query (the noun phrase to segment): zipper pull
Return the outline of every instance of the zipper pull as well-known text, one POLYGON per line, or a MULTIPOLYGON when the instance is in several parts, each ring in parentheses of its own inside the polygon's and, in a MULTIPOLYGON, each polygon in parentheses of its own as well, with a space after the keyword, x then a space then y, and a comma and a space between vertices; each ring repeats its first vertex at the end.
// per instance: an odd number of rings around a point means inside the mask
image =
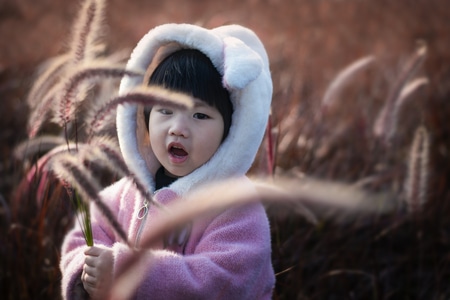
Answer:
POLYGON ((148 206, 148 201, 146 200, 144 200, 143 204, 139 210, 137 218, 140 220, 142 220, 147 214, 149 209, 148 206))

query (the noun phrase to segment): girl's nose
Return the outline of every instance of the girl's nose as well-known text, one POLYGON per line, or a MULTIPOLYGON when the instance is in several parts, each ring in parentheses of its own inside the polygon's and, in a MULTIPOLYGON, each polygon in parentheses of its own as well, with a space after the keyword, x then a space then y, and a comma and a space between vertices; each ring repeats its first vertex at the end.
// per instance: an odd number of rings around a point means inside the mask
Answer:
POLYGON ((187 124, 187 120, 182 116, 178 116, 174 118, 169 129, 169 135, 178 136, 186 138, 189 136, 189 132, 187 124))

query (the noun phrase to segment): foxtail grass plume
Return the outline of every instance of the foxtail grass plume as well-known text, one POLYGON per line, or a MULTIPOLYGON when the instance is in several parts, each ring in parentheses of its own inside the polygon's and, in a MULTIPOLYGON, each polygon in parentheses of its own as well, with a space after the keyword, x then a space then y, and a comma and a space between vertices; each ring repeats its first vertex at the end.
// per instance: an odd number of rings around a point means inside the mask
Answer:
POLYGON ((99 54, 101 30, 105 4, 103 0, 85 0, 73 28, 72 38, 70 43, 70 47, 66 53, 48 62, 46 68, 35 81, 28 96, 28 101, 32 112, 28 124, 28 137, 34 137, 43 124, 48 118, 48 114, 53 112, 52 120, 62 125, 70 121, 78 105, 72 105, 73 102, 79 103, 85 100, 92 82, 92 77, 114 78, 121 77, 125 74, 130 74, 132 71, 125 71, 122 65, 117 67, 122 70, 117 74, 117 69, 111 68, 111 60, 105 66, 99 65, 101 61, 97 58, 99 54))
POLYGON ((116 141, 111 138, 103 136, 94 138, 90 142, 87 151, 83 151, 82 156, 84 161, 94 161, 99 162, 113 172, 121 176, 130 176, 128 168, 123 159, 118 145, 116 141))
POLYGON ((368 56, 361 58, 352 63, 341 71, 337 75, 328 87, 322 99, 321 106, 321 112, 323 113, 327 111, 327 109, 333 105, 341 91, 347 86, 349 82, 365 68, 376 59, 372 56, 368 56))
POLYGON ((394 132, 392 130, 393 124, 397 122, 398 111, 394 108, 401 107, 396 103, 402 99, 402 92, 410 79, 417 71, 423 63, 425 59, 427 50, 426 45, 421 44, 412 56, 406 63, 395 83, 375 121, 373 131, 375 136, 383 140, 385 144, 389 144, 389 138, 393 136, 394 132))
POLYGON ((29 136, 34 137, 43 123, 47 119, 47 115, 52 109, 53 113, 53 120, 62 126, 70 121, 74 118, 74 113, 80 102, 75 100, 77 95, 77 87, 86 80, 102 80, 109 77, 119 78, 125 75, 139 75, 131 71, 127 71, 121 67, 112 67, 106 62, 103 63, 98 63, 78 66, 60 82, 49 90, 38 107, 33 111, 29 119, 29 136))
POLYGON ((56 90, 56 101, 58 101, 53 107, 58 109, 54 112, 55 120, 61 126, 71 121, 75 115, 75 111, 79 104, 80 98, 77 102, 77 87, 82 83, 86 81, 93 82, 110 78, 121 78, 125 75, 132 76, 142 75, 132 71, 126 70, 121 66, 111 66, 109 62, 103 62, 97 61, 94 63, 90 63, 86 65, 81 65, 75 69, 73 74, 68 75, 63 87, 59 90, 56 90))
POLYGON ((388 131, 386 133, 386 140, 388 141, 392 140, 397 128, 399 116, 401 109, 409 99, 414 98, 410 96, 429 83, 428 78, 421 77, 413 80, 403 87, 398 99, 395 103, 394 109, 391 113, 393 118, 391 118, 392 122, 390 127, 388 127, 388 131))
POLYGON ((430 144, 428 131, 422 126, 415 131, 413 142, 410 150, 409 157, 407 175, 404 188, 407 207, 410 212, 415 213, 419 212, 423 207, 427 200, 427 192, 429 176, 429 150, 430 144))
POLYGON ((103 17, 105 4, 103 0, 85 0, 79 13, 78 17, 73 26, 74 30, 72 34, 72 39, 70 45, 70 56, 72 59, 72 64, 75 65, 85 60, 90 60, 90 56, 93 51, 94 47, 98 42, 101 30, 101 25, 103 17))
POLYGON ((42 70, 38 71, 38 75, 35 79, 33 85, 30 90, 27 97, 27 101, 28 105, 32 108, 36 108, 41 101, 41 100, 45 95, 52 87, 58 83, 62 76, 61 75, 64 71, 70 57, 69 54, 65 54, 49 59, 41 68, 42 70))
POLYGON ((67 141, 61 136, 57 136, 45 135, 46 136, 41 136, 31 139, 26 140, 15 147, 13 154, 16 159, 22 160, 37 154, 40 152, 47 152, 63 144, 67 141))

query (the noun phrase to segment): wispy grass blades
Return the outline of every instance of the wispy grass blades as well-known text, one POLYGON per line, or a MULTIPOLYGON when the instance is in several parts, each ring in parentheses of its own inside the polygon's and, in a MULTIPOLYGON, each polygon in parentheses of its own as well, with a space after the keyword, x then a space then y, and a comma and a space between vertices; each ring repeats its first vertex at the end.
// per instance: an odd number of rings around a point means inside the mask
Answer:
POLYGON ((54 112, 53 120, 62 125, 70 121, 70 117, 66 116, 75 110, 69 106, 74 106, 77 89, 82 82, 93 79, 99 80, 102 76, 111 77, 118 77, 126 73, 122 69, 112 68, 106 65, 100 66, 96 69, 92 70, 92 65, 78 67, 69 74, 64 74, 56 84, 50 87, 47 91, 42 90, 36 91, 37 95, 41 97, 40 101, 36 107, 33 107, 28 123, 28 134, 31 139, 35 136, 50 112, 54 112))
POLYGON ((72 60, 72 64, 76 64, 84 60, 90 60, 90 55, 93 51, 100 34, 101 24, 105 5, 103 0, 86 0, 83 4, 78 17, 74 25, 74 30, 70 47, 70 52, 72 60))
POLYGON ((101 201, 98 197, 98 193, 102 188, 92 173, 85 165, 89 165, 92 162, 104 167, 113 172, 122 176, 130 176, 136 182, 139 192, 151 203, 155 204, 159 207, 161 206, 154 202, 151 196, 137 178, 129 172, 127 166, 123 160, 117 145, 111 138, 103 137, 97 137, 88 144, 78 144, 70 143, 66 145, 61 145, 53 149, 39 160, 36 173, 48 169, 54 172, 61 181, 65 185, 70 197, 75 197, 76 206, 81 227, 86 228, 90 227, 89 206, 89 200, 82 203, 78 203, 80 199, 90 199, 96 204, 118 233, 119 236, 126 241, 126 236, 121 229, 115 218, 109 210, 101 201), (72 190, 69 184, 77 189, 74 196, 72 190))
POLYGON ((290 212, 303 217, 311 223, 316 224, 321 220, 327 220, 336 224, 348 224, 356 220, 374 215, 383 215, 391 213, 398 209, 399 204, 394 195, 388 192, 380 192, 376 193, 348 184, 331 181, 314 179, 303 175, 301 178, 294 178, 283 176, 278 176, 269 184, 264 180, 255 181, 257 191, 263 202, 269 205, 270 212, 275 210, 273 209, 288 207, 290 212))
POLYGON ((299 152, 299 150, 306 152, 311 151, 312 146, 316 137, 309 137, 304 131, 303 126, 299 126, 296 124, 298 126, 293 126, 287 131, 283 133, 279 132, 281 136, 282 134, 282 138, 279 138, 280 141, 277 148, 277 153, 286 153, 292 151, 299 152))
MULTIPOLYGON (((98 60, 96 63, 90 63, 85 66, 80 66, 67 80, 64 85, 64 87, 61 91, 61 96, 57 98, 61 101, 58 106, 60 108, 55 113, 56 121, 61 125, 67 124, 69 122, 74 119, 76 109, 80 101, 76 101, 77 89, 78 86, 85 81, 95 82, 97 80, 103 80, 109 78, 120 78, 125 75, 132 76, 137 76, 141 74, 128 70, 126 70, 121 66, 111 66, 109 62, 100 63, 98 60)), ((85 99, 82 98, 81 101, 85 99)))
POLYGON ((328 86, 322 99, 321 106, 320 114, 326 113, 326 112, 334 103, 338 97, 341 91, 347 86, 349 82, 365 68, 376 59, 372 56, 367 56, 357 60, 346 67, 338 73, 338 74, 328 86))
MULTIPOLYGON (((125 69, 124 64, 116 64, 123 59, 123 55, 116 55, 108 56, 104 59, 99 58, 104 50, 99 40, 105 3, 101 0, 85 0, 73 28, 72 38, 68 52, 48 62, 45 69, 36 80, 28 96, 28 102, 32 111, 28 124, 28 133, 30 138, 34 137, 47 119, 49 114, 52 114, 52 121, 58 124, 64 129, 65 141, 58 140, 62 145, 64 141, 66 146, 58 146, 43 157, 39 162, 40 169, 50 166, 63 182, 68 181, 76 187, 75 198, 77 205, 79 218, 87 243, 92 244, 91 228, 89 210, 89 203, 79 199, 92 199, 112 223, 117 230, 119 236, 126 242, 126 236, 114 220, 112 215, 98 198, 100 186, 85 165, 89 160, 102 163, 115 172, 122 174, 128 174, 127 169, 111 142, 104 139, 101 143, 92 146, 78 142, 78 134, 79 126, 83 126, 83 116, 74 124, 70 123, 77 118, 77 111, 82 103, 89 99, 89 89, 103 80, 119 78, 125 75, 134 76, 138 74, 125 69), (76 143, 70 142, 68 135, 69 126, 74 127, 76 143), (73 157, 78 154, 78 161, 73 157)), ((24 155, 26 151, 40 149, 43 141, 49 138, 37 138, 32 142, 16 149, 16 155, 24 155)))
POLYGON ((421 44, 409 60, 406 63, 394 84, 391 91, 388 96, 384 105, 376 118, 373 128, 374 135, 382 140, 388 146, 394 133, 391 129, 393 128, 393 124, 398 121, 396 118, 398 114, 395 108, 398 101, 401 101, 402 97, 401 96, 405 86, 408 82, 416 73, 423 63, 426 57, 427 49, 425 44, 421 44))
POLYGON ((185 94, 176 92, 172 92, 162 88, 153 86, 143 86, 143 85, 134 89, 125 95, 119 96, 106 103, 106 104, 95 112, 89 126, 91 129, 89 136, 92 137, 96 131, 102 128, 103 122, 106 116, 116 109, 118 105, 125 104, 139 104, 152 106, 156 104, 167 105, 173 107, 192 107, 193 103, 193 99, 189 96, 185 94))
POLYGON ((405 102, 409 99, 412 94, 429 83, 429 82, 428 78, 422 77, 410 81, 407 85, 406 84, 403 88, 396 103, 397 110, 404 105, 405 102))
MULTIPOLYGON (((38 71, 38 73, 29 92, 28 91, 27 101, 28 105, 33 109, 39 106, 39 104, 45 96, 56 84, 65 78, 70 71, 67 71, 78 65, 73 63, 73 59, 70 53, 65 53, 47 60, 41 67, 42 71, 38 71)), ((113 54, 104 58, 104 60, 110 62, 111 65, 116 65, 122 62, 125 55, 125 53, 113 53, 113 54)), ((94 57, 98 57, 103 50, 97 44, 93 49, 94 57)), ((91 59, 95 61, 95 58, 91 59)))
MULTIPOLYGON (((176 202, 166 207, 168 213, 162 217, 155 220, 152 226, 141 239, 142 249, 151 249, 154 243, 173 230, 200 216, 219 212, 229 208, 261 201, 274 207, 287 207, 290 212, 296 212, 314 225, 318 220, 317 213, 313 212, 312 207, 316 206, 315 210, 319 211, 325 207, 340 211, 334 215, 338 219, 343 211, 355 215, 380 214, 389 213, 396 209, 397 205, 389 195, 383 194, 372 194, 348 185, 309 179, 275 178, 275 180, 258 179, 254 180, 254 186, 236 179, 204 186, 190 193, 181 201, 176 202)), ((119 271, 116 282, 112 285, 112 289, 110 293, 111 299, 125 299, 131 295, 142 278, 136 276, 141 260, 149 253, 145 251, 137 251, 124 265, 124 269, 119 271)))
POLYGON ((94 242, 91 222, 90 215, 90 211, 89 204, 83 201, 78 193, 75 191, 73 194, 75 204, 77 213, 77 218, 84 236, 86 243, 87 246, 93 246, 94 242))
MULTIPOLYGON (((281 295, 276 296, 283 298, 294 298, 300 295, 306 297, 310 296, 314 298, 325 298, 331 294, 338 296, 339 292, 336 293, 335 283, 354 283, 356 279, 362 283, 357 290, 348 291, 343 286, 341 295, 346 295, 350 292, 360 296, 359 298, 367 298, 367 294, 371 291, 371 286, 364 284, 367 279, 351 277, 355 275, 352 271, 363 272, 373 270, 374 266, 383 276, 375 276, 378 292, 378 297, 383 299, 383 295, 394 295, 415 294, 425 294, 430 293, 441 296, 450 291, 444 284, 445 280, 442 280, 448 273, 444 266, 438 265, 433 264, 427 259, 427 255, 423 256, 422 253, 428 253, 435 257, 440 257, 439 255, 442 251, 434 249, 445 249, 445 247, 439 247, 446 243, 441 240, 439 234, 433 237, 432 232, 428 232, 426 236, 426 242, 419 242, 424 240, 417 240, 416 232, 410 235, 408 223, 411 219, 394 213, 376 220, 366 219, 362 222, 355 222, 344 227, 338 226, 327 226, 322 224, 328 224, 327 219, 320 223, 316 229, 314 226, 300 226, 294 227, 289 222, 281 221, 276 218, 272 224, 272 231, 289 235, 288 240, 293 241, 289 250, 286 246, 283 250, 287 250, 298 253, 302 251, 301 257, 296 262, 298 267, 282 276, 277 277, 277 292, 280 291, 281 295), (398 287, 392 289, 391 283, 397 279, 397 274, 406 268, 414 271, 398 280, 399 282, 398 287), (304 269, 312 270, 311 275, 301 287, 296 285, 304 269), (374 257, 377 261, 365 260, 352 260, 355 254, 369 254, 370 257, 374 257), (361 244, 368 243, 376 247, 367 247, 367 251, 357 252, 358 247, 353 247, 355 241, 361 244), (401 252, 395 251, 399 249, 392 250, 390 246, 400 243, 406 243, 411 246, 402 248, 401 252), (326 280, 332 283, 328 285, 317 279, 322 274, 334 277, 326 280), (338 264, 338 274, 334 271, 327 268, 327 266, 336 266, 338 264), (305 245, 312 246, 307 249, 299 249, 297 245, 305 245), (398 264, 392 269, 391 261, 396 261, 398 264), (374 231, 383 233, 377 236, 371 235, 374 231), (418 279, 422 280, 426 284, 416 284, 418 279), (315 234, 308 236, 311 232, 320 234, 315 236, 315 234), (316 268, 318 261, 322 267, 316 268), (345 280, 340 280, 339 276, 345 277, 345 280), (422 266, 415 271, 416 265, 422 266), (293 277, 291 281, 283 279, 293 277), (430 283, 434 280, 427 279, 435 279, 436 284, 430 283), (362 223, 366 224, 362 227, 358 225, 362 223), (384 245, 388 245, 388 247, 380 248, 384 245), (351 266, 347 266, 350 260, 351 266), (364 291, 360 292, 362 286, 364 291), (305 262, 304 257, 308 257, 305 262), (303 261, 304 265, 300 265, 303 261)), ((334 134, 339 129, 340 125, 347 116, 345 111, 346 109, 342 102, 345 90, 338 90, 334 100, 331 100, 332 107, 335 108, 337 113, 342 112, 339 119, 335 118, 334 109, 330 110, 327 116, 331 117, 333 121, 327 134, 317 134, 317 128, 321 128, 319 120, 310 118, 309 114, 315 115, 310 107, 318 107, 315 105, 308 106, 309 101, 320 98, 322 88, 317 88, 321 86, 320 78, 303 84, 299 84, 304 80, 294 80, 295 76, 284 71, 276 73, 281 66, 284 69, 282 65, 275 63, 275 75, 290 79, 282 85, 288 92, 274 91, 277 96, 277 100, 288 100, 292 99, 292 102, 283 109, 283 117, 279 117, 279 123, 275 125, 281 130, 278 131, 280 139, 277 149, 279 154, 277 164, 284 164, 283 169, 290 171, 298 166, 294 167, 297 161, 302 161, 302 165, 299 170, 315 176, 333 179, 341 179, 358 180, 361 176, 367 179, 358 183, 368 189, 393 189, 397 193, 400 188, 403 193, 404 199, 406 202, 406 182, 399 183, 399 180, 405 178, 408 172, 403 166, 403 158, 400 153, 407 153, 405 148, 409 146, 402 144, 402 138, 399 133, 392 137, 398 147, 387 149, 381 149, 387 151, 373 151, 380 149, 372 145, 374 131, 372 127, 368 128, 367 136, 360 136, 361 139, 355 138, 354 133, 351 128, 346 128, 345 135, 340 134, 335 141, 328 138, 328 133, 334 134), (359 143, 368 143, 370 147, 367 147, 368 152, 362 155, 357 153, 352 157, 346 160, 345 154, 356 149, 359 153, 359 143), (326 146, 330 149, 326 156, 319 154, 327 152, 320 149, 327 147, 316 147, 321 145, 315 143, 318 135, 328 139, 322 144, 326 146), (294 112, 293 117, 294 122, 289 124, 284 123, 286 112, 294 112), (356 177, 344 177, 349 173, 357 168, 356 177), (308 149, 307 155, 312 158, 305 157, 301 151, 304 151, 308 149), (336 168, 334 164, 339 164, 343 168, 336 168), (349 141, 344 146, 341 141, 349 141), (309 108, 309 112, 304 112, 305 108, 309 108), (291 89, 297 92, 289 92, 291 89), (282 149, 281 145, 287 145, 282 149), (387 155, 390 159, 384 159, 387 155), (304 88, 304 91, 298 91, 304 88), (349 138, 344 140, 347 136, 349 138)), ((393 112, 393 119, 400 117, 399 112, 410 121, 416 117, 414 107, 409 105, 411 100, 415 101, 420 99, 425 82, 418 79, 410 78, 407 82, 401 89, 400 95, 395 104, 395 109, 393 112)), ((69 73, 64 70, 70 71, 73 66, 68 66, 67 62, 61 62, 62 67, 55 67, 55 71, 49 80, 43 80, 44 85, 36 84, 41 90, 36 97, 32 97, 38 102, 42 100, 42 95, 62 78, 69 73)), ((384 77, 375 74, 376 78, 371 78, 369 87, 371 94, 360 94, 365 97, 364 104, 373 105, 377 103, 380 96, 380 88, 383 88, 387 82, 383 82, 384 77)), ((277 253, 279 249, 277 246, 283 244, 287 244, 286 239, 281 238, 279 243, 273 247, 274 259, 274 267, 276 271, 287 269, 282 264, 292 259, 288 253, 284 252, 279 255, 277 253)), ((85 110, 84 104, 91 105, 92 103, 88 98, 80 108, 78 115, 80 130, 89 129, 86 123, 80 123, 85 121, 85 112, 94 112, 98 109, 89 109, 85 110)), ((401 120, 394 121, 389 132, 396 133, 396 130, 405 129, 409 132, 411 128, 409 128, 412 123, 401 120)), ((111 133, 103 129, 104 125, 112 126, 113 122, 109 119, 105 119, 101 121, 96 129, 95 135, 111 133)), ((98 155, 92 153, 92 157, 88 156, 89 150, 83 152, 84 148, 78 143, 79 155, 83 155, 83 159, 92 159, 96 161, 105 160, 105 155, 101 159, 94 157, 98 155)), ((430 109, 435 112, 431 115, 432 119, 438 117, 444 113, 434 106, 427 106, 423 108, 427 113, 430 109)), ((356 74, 366 74, 366 70, 372 70, 373 64, 369 64, 367 68, 363 68, 354 75, 349 77, 349 81, 352 77, 355 82, 359 82, 358 78, 356 74)), ((103 156, 105 150, 99 150, 99 142, 93 140, 89 143, 97 145, 95 146, 89 146, 92 151, 100 151, 103 156)), ((433 83, 433 90, 429 89, 431 94, 435 93, 437 89, 442 88, 439 80, 433 83)), ((51 286, 44 284, 39 284, 39 280, 28 280, 40 289, 51 286)), ((13 255, 17 253, 17 248, 10 253, 14 254, 9 258, 5 256, 5 261, 13 261, 14 257, 18 256, 23 257, 22 255, 13 255)), ((23 287, 27 281, 27 278, 21 278, 19 277, 12 277, 12 281, 16 282, 15 278, 20 280, 23 287)), ((5 235, 3 240, 6 242, 6 247, 11 242, 10 235, 5 235)), ((376 116, 373 111, 368 111, 367 115, 371 121, 376 116)), ((51 225, 56 223, 49 213, 46 217, 51 225)), ((90 53, 86 57, 101 55, 99 47, 95 53, 90 53)), ((440 185, 434 192, 438 193, 445 189, 445 185, 440 185)), ((22 246, 18 248, 27 248, 31 244, 29 238, 27 243, 22 243, 22 246)), ((53 241, 57 240, 55 234, 44 237, 53 241)), ((319 214, 315 217, 321 216, 322 209, 312 211, 314 215, 319 214)), ((33 244, 39 247, 41 241, 37 238, 33 240, 33 244)), ((268 207, 270 216, 271 209, 277 209, 275 205, 268 207)), ((30 238, 31 234, 25 234, 25 230, 21 230, 21 235, 26 235, 30 238)), ((391 54, 396 55, 400 49, 396 48, 391 54)), ((435 57, 437 53, 435 47, 431 54, 435 57)), ((316 70, 325 67, 320 65, 315 65, 316 70)), ((347 99, 351 106, 355 99, 347 99)), ((29 213, 29 220, 33 220, 34 216, 29 213)), ((107 83, 115 84, 114 80, 108 80, 107 83)), ((277 172, 284 172, 278 165, 277 172)), ((276 112, 280 112, 279 107, 274 106, 276 112)), ((114 115, 113 112, 107 113, 107 117, 114 115)), ((441 208, 438 200, 435 207, 441 208)), ((348 85, 345 84, 340 87, 347 89, 348 85)), ((429 197, 425 197, 425 201, 432 201, 429 197)), ((139 275, 136 271, 136 280, 140 279, 139 275)), ((57 272, 54 272, 56 280, 58 276, 57 272)), ((432 121, 429 117, 425 122, 432 121)), ((111 163, 115 164, 112 158, 110 158, 111 163)), ((33 212, 28 207, 27 212, 33 212)), ((305 224, 301 219, 299 224, 305 224)), ((370 71, 367 75, 374 75, 370 71)), ((387 133, 388 140, 391 135, 387 133)), ((418 209, 419 213, 424 207, 418 209)), ((39 274, 40 278, 46 277, 39 274)), ((436 80, 436 76, 433 76, 433 80, 436 80)), ((308 81, 308 77, 306 77, 304 81, 308 81)), ((101 87, 106 86, 102 82, 101 87)), ((310 207, 310 203, 304 205, 310 207)), ((11 230, 19 233, 19 230, 11 230)), ((127 280, 133 280, 132 276, 127 280)), ((434 209, 429 212, 435 213, 434 209)), ((293 61, 286 58, 288 62, 293 61)), ((98 102, 98 97, 94 100, 98 102)), ((359 124, 349 124, 354 125, 359 126, 359 124)), ((23 268, 25 271, 30 269, 23 268)), ((388 72, 392 70, 383 70, 388 72)), ((114 153, 108 154, 114 156, 114 153)), ((58 197, 59 200, 64 197, 58 197)), ((33 257, 33 254, 27 257, 33 257)), ((33 260, 38 261, 35 257, 33 260)), ((4 288, 8 289, 5 284, 4 288)), ((354 112, 359 114, 359 111, 354 112)), ((429 135, 433 134, 430 131, 429 135)), ((287 194, 290 191, 286 190, 287 194)), ((408 210, 411 210, 408 205, 408 210)), ((334 218, 331 215, 330 219, 334 218)), ((296 218, 295 222, 299 221, 296 218)), ((37 265, 34 262, 33 266, 37 265)), ((434 67, 430 65, 431 69, 434 67)), ((59 213, 61 211, 55 210, 59 213)), ((431 224, 434 222, 427 222, 431 224)), ((20 259, 21 262, 25 260, 20 259)), ((133 269, 133 272, 137 269, 133 269)), ((365 92, 365 90, 360 91, 365 92)), ((373 124, 368 125, 373 126, 373 124)), ((430 182, 429 180, 427 186, 430 182)))
POLYGON ((77 89, 81 83, 88 81, 93 82, 110 78, 119 78, 125 75, 136 76, 141 74, 126 70, 120 66, 112 66, 107 62, 97 62, 76 67, 70 74, 66 74, 65 78, 51 89, 45 96, 40 104, 32 113, 29 120, 29 136, 34 137, 41 126, 46 119, 48 112, 52 109, 54 116, 53 120, 62 126, 71 121, 74 117, 75 108, 79 105, 80 99, 75 101, 77 94, 77 89))
POLYGON ((116 142, 109 138, 105 137, 94 137, 90 142, 89 147, 82 154, 83 160, 90 161, 94 161, 108 168, 112 171, 122 176, 130 177, 135 184, 138 191, 143 198, 156 207, 163 209, 163 208, 159 203, 154 201, 152 195, 139 178, 134 174, 130 172, 120 152, 119 147, 116 142))
POLYGON ((47 152, 63 144, 66 142, 64 138, 59 136, 43 135, 45 136, 40 136, 33 139, 29 139, 21 143, 14 148, 13 154, 16 159, 22 160, 26 158, 30 157, 40 152, 47 152))
POLYGON ((152 195, 138 177, 134 174, 130 172, 121 154, 117 144, 112 139, 105 137, 96 137, 90 141, 89 146, 81 151, 80 156, 83 161, 90 161, 98 163, 121 176, 130 177, 134 182, 141 196, 150 203, 160 208, 163 208, 159 203, 154 201, 152 195))
POLYGON ((49 113, 53 112, 53 121, 63 126, 72 119, 78 104, 86 99, 92 82, 92 77, 115 78, 128 74, 132 75, 130 71, 124 71, 124 66, 111 67, 112 60, 120 58, 112 56, 101 66, 100 52, 99 41, 105 5, 104 0, 85 0, 75 23, 70 46, 68 52, 49 62, 46 69, 36 80, 28 96, 28 101, 32 109, 32 114, 29 119, 28 130, 29 137, 34 137, 46 119, 49 113), (122 68, 123 74, 117 71, 122 68), (95 67, 93 71, 88 70, 95 67))
MULTIPOLYGON (((135 183, 140 194, 151 203, 158 207, 162 206, 158 203, 153 201, 152 195, 148 191, 140 180, 140 179, 130 172, 120 153, 119 147, 115 141, 109 137, 101 136, 91 140, 89 144, 70 144, 70 149, 66 148, 66 146, 60 146, 53 150, 43 164, 50 164, 52 169, 53 165, 53 162, 64 161, 68 159, 73 163, 72 156, 83 166, 84 174, 91 176, 88 168, 84 167, 84 163, 88 164, 92 162, 97 164, 120 176, 127 176, 132 178, 135 183)), ((99 183, 96 189, 100 190, 99 183)), ((64 175, 60 177, 64 180, 64 175)), ((81 195, 86 197, 86 193, 81 195)))
POLYGON ((298 108, 297 106, 290 110, 289 114, 284 118, 280 120, 278 127, 278 132, 276 136, 276 148, 274 152, 277 154, 280 153, 288 153, 292 151, 299 152, 298 150, 302 148, 307 148, 308 144, 303 142, 304 141, 310 138, 305 135, 309 134, 305 132, 304 125, 299 118, 298 112, 298 108))
POLYGON ((31 113, 28 120, 28 126, 27 130, 29 138, 34 138, 46 119, 51 110, 51 108, 55 99, 55 94, 51 94, 44 97, 38 105, 31 113))
POLYGON ((117 145, 112 139, 105 137, 95 137, 90 144, 78 144, 70 143, 66 145, 61 145, 55 148, 39 160, 39 170, 49 169, 53 171, 62 182, 69 186, 66 187, 71 197, 75 197, 74 202, 76 206, 78 220, 88 243, 91 239, 89 231, 90 226, 89 205, 89 201, 87 200, 80 202, 80 199, 90 199, 97 205, 102 213, 109 221, 120 237, 126 242, 126 236, 110 210, 105 206, 97 194, 102 189, 100 185, 89 169, 85 166, 92 162, 106 167, 110 170, 122 176, 129 176, 133 178, 137 186, 140 193, 151 203, 155 204, 159 207, 161 206, 154 202, 151 196, 139 180, 134 175, 129 173, 127 166, 123 160, 117 145), (71 186, 75 187, 75 193, 71 193, 71 186))
POLYGON ((68 155, 53 161, 52 166, 53 172, 61 179, 70 183, 80 195, 85 204, 90 205, 88 199, 94 202, 97 207, 105 217, 112 227, 118 236, 124 243, 129 244, 128 241, 127 236, 123 229, 111 211, 103 202, 99 197, 99 193, 101 190, 101 186, 89 170, 89 169, 84 166, 83 162, 80 162, 75 156, 68 155))
MULTIPOLYGON (((38 164, 38 168, 47 168, 47 164, 52 160, 56 158, 61 155, 70 154, 74 154, 78 152, 79 148, 85 146, 83 145, 79 145, 72 143, 68 143, 66 144, 62 144, 54 148, 39 159, 38 164)), ((17 155, 21 155, 20 151, 19 153, 18 151, 17 155)))
MULTIPOLYGON (((342 92, 351 82, 354 79, 371 64, 375 61, 375 56, 365 56, 353 62, 338 73, 327 87, 324 94, 321 99, 320 106, 317 111, 311 112, 313 122, 303 122, 299 119, 298 112, 301 106, 292 107, 287 116, 280 120, 279 141, 277 145, 277 153, 302 153, 303 157, 314 157, 321 160, 328 152, 334 142, 341 139, 342 135, 347 131, 349 123, 337 124, 340 126, 332 128, 332 136, 324 136, 325 129, 323 125, 324 119, 327 115, 331 113, 330 109, 339 105, 337 103, 342 92)), ((302 159, 305 163, 307 159, 302 159)), ((306 119, 310 117, 306 116, 306 119)))
POLYGON ((36 108, 41 101, 41 100, 50 89, 61 79, 61 75, 64 71, 70 57, 69 54, 64 54, 51 59, 50 59, 44 64, 42 73, 38 75, 34 82, 32 87, 29 92, 27 98, 27 102, 32 109, 36 108))
POLYGON ((429 81, 427 78, 422 77, 415 79, 410 82, 403 87, 391 113, 391 118, 392 122, 390 126, 385 134, 385 140, 390 142, 393 138, 398 126, 398 120, 400 112, 402 108, 408 100, 412 99, 412 94, 416 93, 420 89, 427 85, 429 81))
MULTIPOLYGON (((60 178, 61 183, 66 189, 66 191, 69 195, 71 202, 75 209, 75 214, 87 246, 94 246, 94 239, 92 230, 92 226, 90 218, 90 209, 89 202, 83 201, 76 189, 73 189, 70 183, 64 178, 60 178)), ((61 169, 59 171, 56 163, 56 169, 53 165, 53 170, 57 175, 61 176, 61 169)))
POLYGON ((416 130, 411 148, 410 149, 407 175, 404 188, 405 192, 405 200, 409 211, 413 213, 419 212, 423 207, 427 199, 427 191, 429 172, 429 150, 430 144, 428 131, 422 126, 416 130))
POLYGON ((91 140, 88 149, 82 153, 83 160, 88 161, 95 161, 99 162, 110 170, 122 176, 129 176, 130 174, 127 166, 121 155, 118 144, 109 137, 101 136, 102 137, 97 137, 91 140))

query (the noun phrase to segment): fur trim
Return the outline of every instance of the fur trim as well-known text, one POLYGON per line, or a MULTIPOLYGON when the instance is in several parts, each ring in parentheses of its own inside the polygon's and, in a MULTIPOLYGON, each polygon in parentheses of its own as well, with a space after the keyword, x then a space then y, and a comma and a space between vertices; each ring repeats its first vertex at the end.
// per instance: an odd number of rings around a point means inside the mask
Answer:
MULTIPOLYGON (((186 176, 177 180, 170 186, 174 191, 181 195, 202 182, 244 175, 250 168, 263 138, 270 109, 272 94, 272 82, 270 74, 268 58, 263 45, 253 31, 238 25, 228 25, 209 30, 198 26, 187 24, 165 24, 157 27, 147 33, 140 41, 134 50, 127 65, 128 69, 145 73, 148 68, 158 62, 176 49, 183 48, 191 48, 198 49, 210 58, 213 64, 223 77, 223 85, 229 90, 234 110, 229 134, 217 151, 207 163, 186 176), (170 48, 161 55, 158 51, 165 47, 170 48)), ((148 169, 138 149, 136 134, 136 105, 127 104, 119 106, 117 113, 117 127, 120 147, 125 160, 130 169, 134 173, 153 191, 154 187, 153 175, 148 169)), ((144 84, 144 77, 131 77, 125 76, 121 82, 119 94, 124 95, 139 85, 144 84)))

